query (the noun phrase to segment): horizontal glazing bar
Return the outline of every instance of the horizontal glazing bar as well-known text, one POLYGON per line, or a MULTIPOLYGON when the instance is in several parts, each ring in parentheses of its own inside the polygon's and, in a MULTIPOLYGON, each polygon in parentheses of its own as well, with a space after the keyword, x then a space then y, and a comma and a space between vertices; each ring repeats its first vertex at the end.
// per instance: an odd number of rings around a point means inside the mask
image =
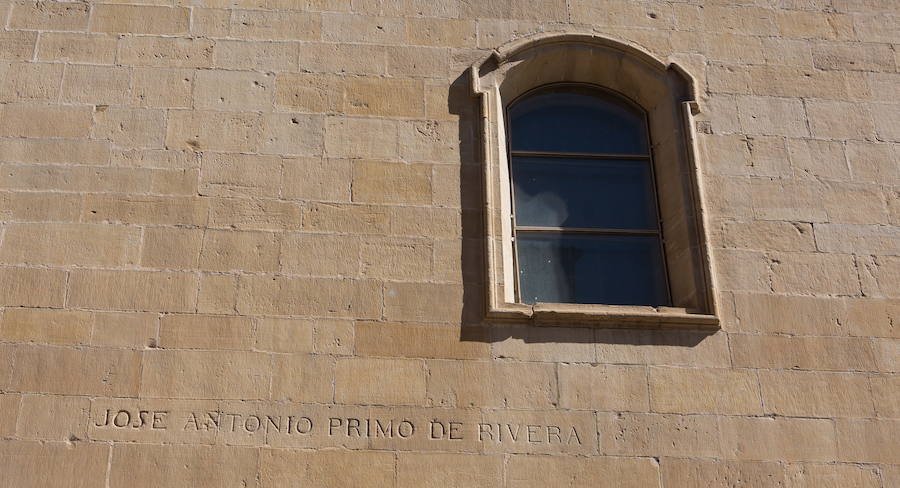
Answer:
POLYGON ((602 234, 615 235, 658 235, 659 231, 655 229, 614 229, 592 228, 559 227, 541 226, 516 226, 515 229, 518 232, 537 232, 560 233, 602 234))
POLYGON ((647 160, 651 158, 651 155, 631 154, 590 153, 547 152, 531 151, 516 151, 514 150, 509 153, 514 157, 545 157, 568 158, 595 159, 628 159, 647 160))

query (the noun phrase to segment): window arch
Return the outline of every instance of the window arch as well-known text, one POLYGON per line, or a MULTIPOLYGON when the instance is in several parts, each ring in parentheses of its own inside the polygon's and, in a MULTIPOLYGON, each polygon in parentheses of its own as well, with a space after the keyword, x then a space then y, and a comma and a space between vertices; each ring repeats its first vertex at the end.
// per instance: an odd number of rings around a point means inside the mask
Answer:
POLYGON ((639 323, 660 326, 717 327, 713 273, 703 218, 702 191, 697 168, 692 116, 698 111, 692 78, 676 65, 662 62, 639 48, 592 34, 542 34, 498 48, 491 57, 471 68, 473 91, 481 97, 486 216, 487 316, 492 319, 532 319, 540 323, 639 323))

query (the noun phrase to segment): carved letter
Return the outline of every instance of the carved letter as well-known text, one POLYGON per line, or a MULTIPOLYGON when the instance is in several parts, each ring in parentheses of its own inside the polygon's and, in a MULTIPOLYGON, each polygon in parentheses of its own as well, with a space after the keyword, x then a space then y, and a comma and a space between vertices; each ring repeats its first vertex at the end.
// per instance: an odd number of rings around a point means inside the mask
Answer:
POLYGON ((489 440, 493 440, 492 431, 493 424, 481 423, 478 424, 479 436, 479 441, 483 441, 485 434, 489 440))
POLYGON ((386 437, 390 438, 393 437, 393 420, 389 420, 386 426, 383 426, 380 420, 376 419, 376 437, 386 437))
POLYGON ((552 444, 552 438, 555 436, 559 443, 563 443, 560 435, 561 431, 560 427, 556 426, 547 426, 548 434, 548 442, 552 444))
POLYGON ((113 417, 113 424, 117 427, 124 427, 128 425, 131 421, 131 417, 130 413, 126 410, 121 410, 113 417), (121 414, 125 414, 125 418, 121 423, 119 420, 121 414))
POLYGON ((199 430, 199 425, 196 416, 194 412, 191 412, 190 416, 187 420, 183 430, 188 430, 188 427, 192 425, 194 430, 199 430))
POLYGON ((273 418, 273 416, 266 416, 266 432, 269 432, 269 425, 272 425, 274 427, 276 432, 281 432, 282 424, 282 416, 277 416, 273 418), (277 419, 277 424, 275 420, 275 419, 277 419))
POLYGON ((443 438, 445 430, 444 426, 441 422, 433 419, 430 423, 430 439, 439 439, 443 438), (436 427, 438 427, 440 431, 439 433, 436 433, 436 427))
POLYGON ((527 425, 527 437, 529 443, 540 443, 542 439, 536 438, 539 433, 540 426, 534 425, 527 425))
POLYGON ((103 427, 108 425, 110 422, 110 409, 107 409, 106 412, 105 418, 102 423, 96 423, 95 426, 99 427, 103 427))
POLYGON ((339 427, 343 424, 343 419, 337 418, 329 418, 329 436, 333 436, 334 434, 334 429, 335 429, 339 427))
POLYGON ((582 443, 575 427, 573 426, 569 435, 568 439, 567 444, 571 444, 572 439, 574 436, 574 438, 580 446, 582 443))
POLYGON ((257 415, 251 415, 247 417, 244 423, 244 429, 251 433, 255 433, 260 428, 261 424, 261 420, 257 415), (251 429, 251 424, 253 426, 251 429))
POLYGON ((415 428, 411 421, 404 420, 400 422, 397 430, 398 436, 402 438, 407 438, 413 435, 415 431, 415 428), (406 430, 403 428, 406 427, 406 430))
POLYGON ((166 411, 157 411, 153 413, 152 419, 152 423, 151 428, 154 429, 163 430, 168 427, 164 424, 165 416, 170 412, 166 411))
POLYGON ((459 433, 459 428, 462 427, 462 423, 450 421, 449 424, 449 440, 458 440, 463 438, 460 432, 459 433))
POLYGON ((357 437, 361 436, 361 432, 359 428, 361 423, 359 419, 353 418, 347 418, 347 436, 350 437, 351 430, 355 430, 357 437))
POLYGON ((307 417, 301 417, 298 421, 296 425, 295 431, 300 434, 306 434, 310 433, 313 427, 313 424, 311 419, 307 417), (303 425, 303 427, 300 426, 303 425))

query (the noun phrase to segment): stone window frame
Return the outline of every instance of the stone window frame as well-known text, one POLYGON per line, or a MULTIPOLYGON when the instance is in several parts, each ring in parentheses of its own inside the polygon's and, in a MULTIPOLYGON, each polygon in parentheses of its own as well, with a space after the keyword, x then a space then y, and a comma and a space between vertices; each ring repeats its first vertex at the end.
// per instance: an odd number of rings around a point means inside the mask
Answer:
POLYGON ((700 112, 695 79, 676 63, 662 60, 635 45, 591 33, 541 33, 498 47, 487 58, 470 67, 471 90, 480 101, 480 130, 484 184, 486 276, 486 319, 505 321, 528 321, 542 325, 719 329, 715 277, 708 236, 702 184, 698 164, 697 141, 694 116, 700 112), (662 307, 548 303, 526 304, 516 302, 511 210, 511 183, 507 150, 505 112, 509 103, 528 90, 555 83, 583 83, 598 86, 622 95, 644 109, 647 113, 662 227, 672 306, 662 307))

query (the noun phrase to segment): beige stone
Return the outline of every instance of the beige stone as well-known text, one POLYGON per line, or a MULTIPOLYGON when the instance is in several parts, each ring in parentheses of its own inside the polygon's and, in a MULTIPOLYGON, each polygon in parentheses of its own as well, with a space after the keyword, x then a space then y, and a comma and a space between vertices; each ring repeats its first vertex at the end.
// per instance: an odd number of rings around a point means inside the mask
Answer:
POLYGON ((597 352, 598 363, 617 364, 649 364, 700 367, 725 367, 730 366, 728 343, 724 333, 711 335, 693 331, 637 330, 607 330, 596 330, 597 352))
POLYGON ((67 440, 83 440, 87 438, 87 430, 90 402, 89 398, 45 395, 23 395, 21 401, 18 428, 16 433, 17 437, 26 439, 60 441, 67 440))
POLYGON ((372 451, 325 451, 315 452, 303 450, 264 449, 260 451, 260 463, 259 468, 261 485, 265 487, 278 488, 285 488, 293 486, 300 482, 307 486, 316 487, 363 486, 392 486, 395 481, 396 462, 393 453, 372 451))
POLYGON ((198 297, 197 311, 201 313, 232 314, 236 312, 237 277, 235 275, 221 274, 200 274, 200 287, 198 297))
POLYGON ((463 292, 462 287, 458 285, 447 285, 427 283, 399 283, 390 283, 385 286, 385 316, 388 320, 430 322, 456 322, 462 318, 463 306, 462 300, 463 292))
POLYGON ((63 66, 55 64, 33 63, 12 63, 8 64, 0 64, 0 100, 7 102, 52 102, 58 98, 62 79, 63 66))
POLYGON ((344 93, 343 112, 356 115, 369 115, 389 117, 420 117, 424 115, 424 84, 420 81, 395 78, 350 78, 344 84, 344 93))
POLYGON ((98 141, 71 140, 61 139, 1 139, 0 144, 0 160, 6 162, 44 164, 79 164, 103 166, 109 164, 111 151, 108 144, 98 141))
POLYGON ((7 488, 32 485, 55 486, 63 488, 86 488, 105 484, 109 454, 111 446, 105 443, 83 442, 72 444, 60 442, 50 442, 3 440, 0 444, 0 462, 4 467, 4 475, 0 482, 0 486, 7 488))
POLYGON ((558 400, 558 382, 553 365, 549 364, 514 362, 458 361, 429 360, 427 364, 428 372, 427 401, 429 405, 447 407, 465 408, 476 407, 512 408, 551 408, 558 400))
POLYGON ((110 107, 97 111, 92 135, 96 138, 109 140, 114 146, 131 149, 136 148, 163 148, 165 143, 166 115, 164 111, 149 109, 135 109, 110 107))
POLYGON ((342 235, 303 233, 286 233, 283 237, 280 258, 281 270, 286 273, 305 276, 339 276, 354 277, 359 275, 359 251, 360 245, 357 239, 353 237, 342 235))
POLYGON ((408 204, 417 205, 430 204, 432 200, 432 191, 431 166, 422 164, 403 164, 375 161, 362 160, 353 163, 352 198, 354 202, 371 203, 408 204))
POLYGON ((261 152, 267 154, 276 154, 286 156, 323 156, 323 118, 317 115, 297 114, 276 114, 265 114, 262 121, 261 142, 261 152))
POLYGON ((404 238, 365 238, 362 242, 360 248, 360 261, 361 273, 363 277, 397 280, 413 280, 420 281, 429 279, 432 275, 433 246, 429 240, 404 238))
POLYGON ((37 268, 11 267, 0 267, 0 300, 5 306, 62 307, 65 299, 65 293, 67 273, 63 271, 37 268))
POLYGON ((230 36, 241 39, 268 40, 299 40, 316 41, 320 39, 322 21, 320 15, 308 12, 298 12, 247 10, 236 10, 230 19, 230 36))
POLYGON ((815 67, 826 70, 837 70, 884 71, 891 72, 895 70, 895 61, 891 59, 891 54, 890 46, 886 44, 864 43, 832 42, 828 43, 818 43, 813 46, 813 57, 815 67))
POLYGON ((719 417, 720 434, 722 441, 722 455, 729 459, 788 461, 827 461, 833 459, 838 450, 832 422, 828 420, 757 417, 719 417))
POLYGON ((260 139, 260 115, 253 113, 178 110, 168 112, 167 134, 165 140, 167 147, 174 147, 182 149, 205 150, 213 150, 230 152, 253 151, 259 147, 260 139))
POLYGON ((158 315, 150 313, 131 313, 95 312, 91 339, 91 344, 97 346, 127 347, 139 349, 155 344, 158 330, 158 315))
POLYGON ((192 100, 192 90, 195 73, 189 69, 143 68, 134 68, 132 72, 131 87, 131 104, 143 107, 156 107, 187 108, 191 106, 192 100))
POLYGON ((23 137, 49 137, 72 138, 86 138, 90 130, 92 115, 92 107, 82 106, 67 106, 24 104, 5 104, 0 109, 0 136, 23 137))
POLYGON ((738 110, 741 127, 747 134, 756 135, 768 135, 798 137, 808 136, 808 132, 803 105, 800 100, 794 99, 767 97, 738 97, 738 110))
POLYGON ((117 44, 117 40, 114 36, 73 33, 58 33, 46 32, 41 34, 41 41, 37 51, 37 59, 44 61, 58 61, 79 62, 95 64, 114 64, 117 44))
POLYGON ((328 357, 296 354, 276 356, 273 361, 273 374, 271 396, 272 400, 277 401, 317 403, 331 403, 335 398, 334 390, 337 384, 333 360, 328 357))
POLYGON ((402 18, 374 17, 362 15, 340 14, 322 14, 322 34, 323 40, 333 42, 345 42, 387 44, 396 44, 405 40, 405 26, 402 18))
POLYGON ((873 139, 875 132, 875 126, 870 112, 863 106, 854 103, 833 101, 809 101, 806 106, 808 111, 812 135, 818 138, 841 139, 873 139))
POLYGON ((739 325, 740 331, 750 331, 815 335, 845 335, 843 325, 847 320, 847 313, 843 304, 839 299, 763 294, 751 294, 735 293, 734 298, 736 312, 740 321, 739 325))
POLYGON ((405 453, 398 456, 397 467, 397 488, 411 488, 415 487, 430 488, 437 488, 445 486, 449 482, 458 488, 474 488, 486 486, 497 486, 502 483, 504 467, 503 458, 499 456, 491 456, 463 454, 415 453, 405 453), (459 467, 466 467, 462 471, 459 467))
POLYGON ((355 346, 354 351, 361 356, 377 356, 440 359, 486 359, 489 355, 489 346, 485 343, 486 331, 479 329, 464 329, 454 326, 428 324, 398 323, 356 322, 354 330, 355 346))
POLYGON ((93 348, 77 349, 44 346, 18 346, 15 350, 16 375, 12 378, 12 388, 17 391, 26 392, 71 395, 85 395, 132 396, 137 395, 141 372, 141 356, 139 352, 117 349, 102 350, 93 348), (52 373, 58 371, 71 371, 79 373, 65 376, 52 373))
POLYGON ((282 194, 286 198, 294 198, 308 200, 315 200, 341 202, 349 202, 351 197, 351 164, 349 160, 343 159, 300 158, 283 159, 283 180, 290 183, 283 186, 282 194))
POLYGON ((807 223, 797 222, 769 221, 725 221, 723 228, 725 246, 742 249, 765 251, 769 250, 788 251, 816 251, 816 241, 813 234, 813 226, 807 223))
POLYGON ((601 454, 619 456, 639 456, 654 455, 688 457, 717 457, 721 455, 718 424, 714 416, 691 416, 630 413, 597 413, 597 419, 601 454))
POLYGON ((386 52, 385 47, 373 45, 337 43, 310 43, 299 45, 300 70, 313 72, 366 75, 383 75, 387 72, 386 52))
POLYGON ((858 258, 858 264, 864 292, 866 296, 875 297, 887 297, 896 298, 900 297, 900 258, 889 256, 874 256, 865 258, 858 258))
POLYGON ((9 21, 9 27, 13 29, 56 30, 86 30, 91 8, 88 4, 63 3, 55 2, 46 4, 42 2, 25 2, 11 2, 13 6, 9 21))
POLYGON ((662 459, 660 463, 660 472, 663 486, 676 486, 686 488, 700 488, 706 486, 711 480, 722 483, 726 486, 743 487, 772 485, 777 486, 785 486, 785 469, 780 463, 711 459, 681 459, 674 457, 662 459))
POLYGON ((147 352, 144 357, 140 391, 141 396, 165 398, 241 399, 250 400, 267 398, 272 374, 272 368, 270 356, 262 353, 235 351, 174 351, 159 350, 147 352))
POLYGON ((131 5, 98 5, 92 9, 91 24, 91 31, 114 33, 149 34, 187 34, 190 20, 190 9, 131 5))
POLYGON ((204 234, 199 264, 201 269, 212 271, 224 271, 241 270, 262 272, 267 271, 274 271, 278 268, 279 240, 275 234, 260 232, 243 232, 207 230, 204 234))
POLYGON ((397 157, 399 153, 398 143, 399 139, 398 124, 394 121, 388 120, 340 117, 330 117, 326 119, 325 136, 325 154, 332 158, 367 158, 390 159, 397 157))
POLYGON ((296 203, 269 199, 218 198, 211 201, 209 211, 209 223, 211 227, 226 228, 245 230, 295 230, 301 228, 301 208, 296 203))
POLYGON ((230 484, 251 487, 257 486, 258 451, 254 449, 229 446, 149 445, 121 443, 114 446, 109 469, 109 478, 110 486, 121 486, 134 483, 135 479, 149 484, 168 483, 175 485, 188 486, 206 483, 223 486, 230 484))
POLYGON ((187 38, 144 36, 132 37, 128 36, 120 40, 119 49, 119 62, 134 66, 153 66, 175 68, 183 68, 210 67, 213 63, 213 42, 208 39, 191 39, 187 38))
POLYGON ((850 178, 850 169, 848 165, 843 144, 837 141, 823 141, 812 139, 789 139, 787 144, 791 164, 796 175, 801 176, 805 175, 830 179, 845 180, 850 178))
POLYGON ((493 343, 491 349, 494 358, 530 361, 540 361, 578 363, 595 362, 596 356, 596 349, 593 343, 593 331, 587 328, 572 328, 556 327, 546 328, 524 327, 505 327, 495 326, 490 328, 493 343))
POLYGON ((128 100, 132 74, 130 69, 126 68, 99 66, 74 65, 67 68, 61 91, 60 99, 67 102, 103 104, 110 104, 114 105, 123 104, 128 100))
POLYGON ((380 283, 370 280, 344 280, 320 278, 298 278, 255 276, 247 276, 240 279, 237 301, 237 310, 241 313, 313 316, 318 317, 355 317, 361 319, 382 317, 382 289, 380 283))
POLYGON ((269 318, 258 319, 255 325, 256 337, 254 348, 258 350, 286 353, 314 352, 315 323, 310 320, 304 320, 269 318))
POLYGON ((865 466, 845 464, 794 464, 787 467, 787 474, 788 486, 800 488, 825 487, 830 488, 846 487, 861 488, 877 488, 881 482, 876 471, 865 466))
POLYGON ((93 324, 93 315, 89 312, 46 309, 25 309, 7 308, 3 313, 0 322, 0 337, 9 342, 26 342, 65 345, 82 345, 90 343, 93 324))
POLYGON ((476 24, 473 20, 436 18, 411 18, 406 20, 406 32, 408 41, 412 44, 417 45, 439 47, 474 47, 476 40, 476 24))
POLYGON ((354 348, 355 340, 353 324, 351 321, 339 320, 317 320, 315 327, 315 335, 314 339, 315 351, 321 354, 350 355, 354 348))
POLYGON ((870 392, 868 378, 862 374, 783 371, 760 371, 759 382, 766 410, 777 415, 803 417, 874 417, 872 396, 870 392))
MULTIPOLYGON (((250 42, 226 40, 220 40, 215 43, 214 53, 215 67, 229 69, 251 69, 271 71, 295 71, 298 67, 298 47, 297 43, 273 42, 250 42)), ((214 50, 210 46, 209 51, 211 58, 214 50)))
POLYGON ((838 458, 846 461, 865 463, 898 464, 898 459, 900 455, 895 448, 897 435, 900 428, 900 420, 835 420, 835 428, 839 450, 838 458))
POLYGON ((0 436, 7 438, 14 436, 16 428, 21 399, 21 395, 17 394, 5 393, 0 395, 0 436))
POLYGON ((659 487, 659 466, 653 460, 618 457, 570 458, 559 459, 545 456, 526 456, 519 455, 510 457, 507 466, 507 486, 519 488, 550 486, 564 481, 568 487, 659 487))
POLYGON ((716 369, 673 368, 651 367, 649 371, 650 408, 653 412, 690 414, 695 413, 713 413, 737 415, 753 415, 761 413, 763 404, 760 399, 759 382, 755 373, 748 371, 716 369))
POLYGON ((335 367, 335 403, 395 405, 423 405, 426 395, 426 371, 424 362, 420 360, 405 359, 339 358, 335 367))
POLYGON ((647 385, 647 368, 638 366, 597 365, 560 365, 559 372, 560 406, 564 408, 581 409, 593 409, 607 411, 619 411, 642 412, 649 411, 649 391, 647 385))
POLYGON ((158 347, 172 349, 232 349, 247 350, 252 347, 252 333, 250 320, 245 317, 214 316, 206 315, 188 315, 177 314, 162 316, 160 320, 158 347))
POLYGON ((0 57, 7 59, 24 60, 32 58, 38 36, 36 32, 16 31, 4 31, 0 36, 0 57))
POLYGON ((741 367, 838 371, 875 371, 875 353, 872 342, 866 339, 842 337, 799 337, 748 335, 731 335, 730 342, 735 367, 741 367))
POLYGON ((191 229, 171 227, 148 227, 144 229, 141 265, 150 268, 175 269, 190 269, 198 266, 203 233, 201 229, 191 229))
POLYGON ((202 37, 218 38, 227 37, 230 29, 231 15, 231 11, 226 9, 204 8, 196 7, 192 9, 191 18, 191 34, 195 36, 202 37))
POLYGON ((76 307, 93 307, 123 310, 144 311, 187 312, 193 310, 196 305, 197 291, 197 276, 189 273, 172 272, 121 271, 86 270, 73 270, 70 275, 68 285, 68 305, 76 307))
POLYGON ((391 221, 390 209, 385 207, 365 205, 347 205, 324 203, 317 203, 304 207, 303 212, 305 227, 313 231, 370 234, 384 234, 389 232, 391 221))
POLYGON ((141 238, 140 229, 133 227, 96 224, 12 224, 7 226, 0 252, 0 262, 58 266, 70 265, 89 266, 117 266, 132 265, 136 263, 141 238))
POLYGON ((193 89, 193 108, 205 110, 242 111, 254 111, 271 110, 274 102, 275 82, 273 73, 262 73, 220 70, 198 70, 194 76, 193 89))
POLYGON ((818 295, 858 295, 860 291, 856 265, 855 261, 851 255, 815 253, 811 254, 801 253, 779 253, 772 264, 772 290, 778 293, 809 294, 818 295))
POLYGON ((327 113, 336 113, 342 109, 344 97, 344 79, 340 77, 310 73, 277 73, 275 80, 275 105, 280 109, 302 112, 327 113))

